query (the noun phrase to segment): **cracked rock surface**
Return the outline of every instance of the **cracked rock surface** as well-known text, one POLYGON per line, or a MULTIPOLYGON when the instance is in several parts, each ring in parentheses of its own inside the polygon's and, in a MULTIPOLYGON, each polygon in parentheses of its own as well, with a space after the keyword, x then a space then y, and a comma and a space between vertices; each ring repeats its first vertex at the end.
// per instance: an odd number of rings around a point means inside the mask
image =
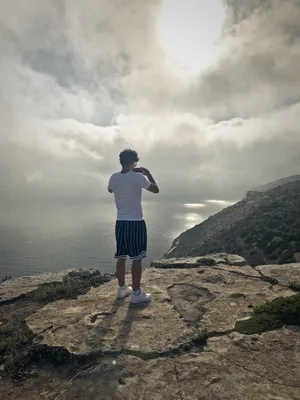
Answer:
POLYGON ((59 400, 103 399, 130 400, 194 399, 209 400, 300 400, 300 330, 296 327, 286 327, 259 335, 244 335, 234 331, 236 321, 250 316, 254 307, 270 300, 295 294, 288 286, 288 282, 300 279, 300 264, 264 266, 255 269, 233 256, 224 260, 220 255, 210 256, 216 262, 204 261, 197 265, 198 258, 174 260, 161 260, 154 263, 156 267, 145 270, 143 276, 144 289, 153 293, 153 302, 148 306, 130 306, 128 298, 123 301, 115 300, 116 290, 116 280, 111 281, 89 291, 75 300, 59 300, 48 304, 26 318, 26 325, 35 336, 35 344, 49 348, 63 348, 75 356, 86 357, 95 356, 95 362, 76 371, 66 378, 63 373, 53 373, 46 379, 42 378, 45 371, 41 371, 37 377, 26 380, 22 387, 3 393, 12 400, 21 398, 59 400), (278 279, 278 284, 271 284, 264 276, 278 279), (202 335, 205 330, 208 339, 204 342, 202 335), (230 260, 236 260, 234 264, 225 263, 230 260))
POLYGON ((117 359, 115 366, 109 359, 103 364, 92 368, 79 374, 66 388, 64 399, 83 399, 85 393, 89 393, 89 399, 140 399, 144 400, 181 399, 229 400, 234 399, 244 400, 261 399, 298 399, 300 391, 300 379, 299 358, 300 354, 299 331, 293 328, 289 328, 274 332, 270 332, 257 337, 232 334, 219 338, 213 338, 209 340, 204 352, 189 353, 173 358, 163 358, 147 361, 130 356, 124 356, 117 359))
POLYGON ((258 276, 247 275, 247 267, 245 271, 246 276, 238 270, 231 272, 226 266, 220 265, 216 267, 204 267, 180 269, 146 269, 143 278, 145 290, 152 293, 154 300, 150 306, 130 306, 128 299, 124 301, 116 301, 116 284, 115 280, 90 291, 76 300, 60 300, 47 305, 25 320, 28 326, 42 344, 67 348, 70 352, 81 355, 106 350, 119 351, 125 349, 147 352, 162 352, 177 348, 181 345, 199 336, 199 330, 222 332, 233 329, 237 320, 251 315, 253 307, 280 296, 289 296, 294 293, 286 287, 277 286, 275 290, 271 290, 270 283, 264 281, 258 276))

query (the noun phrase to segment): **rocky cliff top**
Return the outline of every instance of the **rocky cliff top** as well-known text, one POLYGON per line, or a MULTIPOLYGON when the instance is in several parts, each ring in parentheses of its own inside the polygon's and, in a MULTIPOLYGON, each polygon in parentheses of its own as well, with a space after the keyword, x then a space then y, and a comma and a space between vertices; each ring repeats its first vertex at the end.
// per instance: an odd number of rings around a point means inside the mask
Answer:
POLYGON ((297 181, 300 181, 300 175, 295 175, 291 176, 279 179, 276 180, 256 187, 252 190, 257 191, 264 192, 277 187, 280 186, 285 185, 285 184, 297 181))
POLYGON ((247 198, 223 210, 202 223, 183 233, 175 239, 170 250, 166 253, 165 258, 193 256, 219 252, 225 252, 239 254, 248 260, 251 265, 272 264, 277 263, 281 264, 295 262, 300 259, 300 181, 296 181, 274 188, 262 193, 258 192, 249 192, 247 198))
POLYGON ((5 281, 0 287, 0 359, 1 399, 56 399, 121 399, 157 400, 164 399, 250 400, 298 399, 300 390, 300 338, 298 325, 300 325, 300 264, 268 265, 252 268, 242 257, 228 254, 217 254, 208 256, 155 261, 143 274, 144 288, 153 293, 154 301, 149 305, 130 306, 129 299, 115 301, 116 280, 97 271, 78 271, 5 281))

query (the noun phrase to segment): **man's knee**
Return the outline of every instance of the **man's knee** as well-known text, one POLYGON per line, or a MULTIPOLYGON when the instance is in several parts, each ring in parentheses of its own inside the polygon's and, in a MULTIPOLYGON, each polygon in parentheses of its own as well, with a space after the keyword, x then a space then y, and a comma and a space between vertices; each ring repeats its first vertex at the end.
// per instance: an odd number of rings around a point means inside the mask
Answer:
POLYGON ((142 259, 136 259, 138 260, 133 260, 132 262, 132 266, 135 267, 141 267, 142 263, 142 259))

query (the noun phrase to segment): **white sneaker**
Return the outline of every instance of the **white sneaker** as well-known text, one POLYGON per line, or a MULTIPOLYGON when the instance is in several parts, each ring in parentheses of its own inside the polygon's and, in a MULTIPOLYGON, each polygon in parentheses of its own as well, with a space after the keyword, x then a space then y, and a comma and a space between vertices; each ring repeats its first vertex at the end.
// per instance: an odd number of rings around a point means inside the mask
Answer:
POLYGON ((128 296, 132 293, 132 288, 129 286, 124 287, 126 288, 121 288, 119 287, 117 291, 117 299, 123 299, 128 296))
POLYGON ((135 304, 143 303, 147 303, 151 302, 152 298, 152 296, 150 293, 146 293, 142 290, 139 291, 141 292, 137 295, 133 293, 131 294, 130 303, 135 304))

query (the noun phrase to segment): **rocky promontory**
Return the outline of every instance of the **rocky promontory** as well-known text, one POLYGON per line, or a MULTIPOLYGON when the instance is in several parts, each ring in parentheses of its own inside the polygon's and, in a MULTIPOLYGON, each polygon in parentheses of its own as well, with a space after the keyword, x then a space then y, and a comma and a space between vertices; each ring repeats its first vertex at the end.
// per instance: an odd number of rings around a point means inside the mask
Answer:
POLYGON ((188 230, 175 239, 170 250, 166 253, 165 258, 196 256, 219 252, 224 252, 238 254, 246 258, 251 265, 255 266, 265 264, 283 264, 297 262, 300 258, 300 180, 275 187, 264 192, 254 191, 249 191, 246 198, 235 204, 210 217, 205 221, 188 230))
POLYGON ((61 400, 101 399, 138 400, 182 399, 225 400, 287 400, 300 398, 300 268, 300 264, 250 266, 242 257, 225 253, 211 255, 157 260, 144 271, 143 280, 145 289, 153 294, 153 302, 149 305, 130 306, 129 299, 115 300, 116 281, 111 275, 103 275, 98 271, 74 271, 5 280, 0 287, 0 399, 61 400))

